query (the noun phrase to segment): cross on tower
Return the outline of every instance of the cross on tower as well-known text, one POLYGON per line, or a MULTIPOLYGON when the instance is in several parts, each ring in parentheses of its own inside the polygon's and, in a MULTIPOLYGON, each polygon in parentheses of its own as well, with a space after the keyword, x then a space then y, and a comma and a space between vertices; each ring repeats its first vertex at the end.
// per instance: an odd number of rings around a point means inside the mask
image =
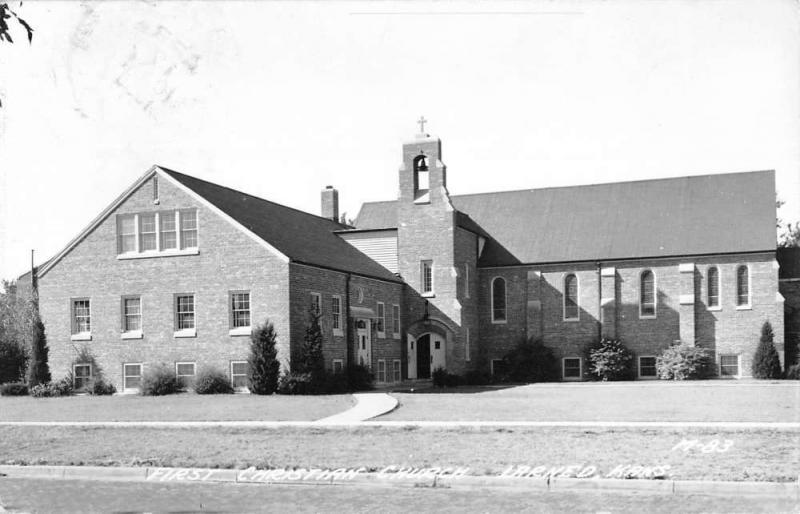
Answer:
POLYGON ((425 119, 424 116, 421 116, 419 120, 417 122, 420 126, 420 133, 424 133, 424 124, 427 123, 428 120, 425 119))

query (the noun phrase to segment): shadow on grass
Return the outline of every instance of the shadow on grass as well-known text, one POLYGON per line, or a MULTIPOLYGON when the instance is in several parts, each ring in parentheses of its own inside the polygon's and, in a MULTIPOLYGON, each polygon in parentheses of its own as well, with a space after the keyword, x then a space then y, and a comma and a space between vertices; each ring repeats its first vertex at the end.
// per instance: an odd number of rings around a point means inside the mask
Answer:
POLYGON ((500 384, 476 386, 443 387, 427 386, 415 388, 394 389, 390 391, 396 393, 419 394, 472 394, 495 391, 528 385, 524 383, 510 383, 506 384, 500 384))

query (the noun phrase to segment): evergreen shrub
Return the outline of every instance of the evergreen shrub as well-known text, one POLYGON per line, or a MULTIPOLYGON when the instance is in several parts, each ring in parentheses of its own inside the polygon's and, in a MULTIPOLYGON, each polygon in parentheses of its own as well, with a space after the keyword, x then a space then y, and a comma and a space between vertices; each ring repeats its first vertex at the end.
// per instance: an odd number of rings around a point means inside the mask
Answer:
POLYGON ((194 383, 194 391, 198 394, 233 394, 234 390, 226 374, 217 368, 207 367, 199 371, 194 383))
POLYGON ((250 355, 248 359, 250 393, 265 395, 274 394, 278 388, 280 364, 277 358, 276 339, 277 337, 272 322, 266 321, 263 325, 259 325, 253 332, 251 336, 250 355))
POLYGON ((782 372, 779 356, 774 344, 774 337, 773 330, 769 321, 765 321, 762 327, 760 340, 752 361, 751 371, 754 378, 763 379, 777 379, 781 378, 782 372))
POLYGON ((633 371, 632 367, 633 355, 620 340, 603 338, 599 341, 594 343, 588 348, 586 358, 588 365, 587 374, 592 378, 604 381, 629 380, 633 379, 633 371))

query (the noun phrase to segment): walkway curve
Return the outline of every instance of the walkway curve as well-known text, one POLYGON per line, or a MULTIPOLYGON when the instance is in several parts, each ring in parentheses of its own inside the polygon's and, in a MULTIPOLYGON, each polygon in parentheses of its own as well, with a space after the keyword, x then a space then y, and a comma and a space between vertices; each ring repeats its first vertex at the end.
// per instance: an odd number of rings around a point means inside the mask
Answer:
POLYGON ((356 405, 344 412, 318 420, 313 423, 326 425, 349 424, 357 423, 363 421, 376 417, 394 410, 398 404, 398 400, 386 393, 362 393, 353 395, 356 401, 356 405))

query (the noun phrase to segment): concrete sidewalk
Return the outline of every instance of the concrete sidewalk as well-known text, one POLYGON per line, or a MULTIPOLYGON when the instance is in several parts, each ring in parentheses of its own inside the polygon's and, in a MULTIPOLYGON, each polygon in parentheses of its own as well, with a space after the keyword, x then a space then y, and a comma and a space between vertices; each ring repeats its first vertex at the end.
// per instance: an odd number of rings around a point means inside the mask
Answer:
POLYGON ((395 409, 398 404, 398 400, 386 393, 365 393, 361 394, 354 394, 357 404, 350 409, 341 413, 318 420, 314 423, 324 425, 353 424, 373 418, 389 412, 395 409))

